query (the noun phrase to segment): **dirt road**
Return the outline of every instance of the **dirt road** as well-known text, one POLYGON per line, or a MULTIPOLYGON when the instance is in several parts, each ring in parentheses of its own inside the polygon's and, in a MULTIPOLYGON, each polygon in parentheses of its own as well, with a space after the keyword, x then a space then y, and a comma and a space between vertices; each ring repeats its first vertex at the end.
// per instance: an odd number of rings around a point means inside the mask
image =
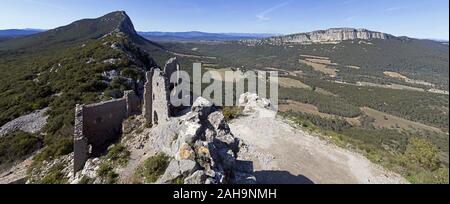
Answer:
POLYGON ((242 151, 241 155, 242 159, 253 160, 257 179, 259 183, 268 184, 289 184, 293 183, 312 184, 390 184, 407 183, 406 180, 397 174, 385 170, 378 165, 377 166, 361 155, 339 147, 301 130, 296 129, 280 118, 266 117, 259 117, 258 114, 251 114, 232 121, 230 127, 234 135, 243 140, 248 146, 248 151, 242 151))

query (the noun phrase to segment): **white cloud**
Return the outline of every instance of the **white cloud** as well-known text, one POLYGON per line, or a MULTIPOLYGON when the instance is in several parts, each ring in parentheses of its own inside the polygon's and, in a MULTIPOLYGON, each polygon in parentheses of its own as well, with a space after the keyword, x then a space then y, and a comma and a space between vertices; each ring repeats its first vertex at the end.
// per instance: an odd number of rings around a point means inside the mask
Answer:
POLYGON ((267 21, 271 19, 271 18, 267 16, 269 14, 281 8, 286 6, 292 2, 292 0, 288 1, 287 1, 274 6, 256 15, 257 18, 261 21, 267 21))
POLYGON ((388 8, 387 8, 383 11, 390 12, 404 9, 406 7, 390 7, 388 8))

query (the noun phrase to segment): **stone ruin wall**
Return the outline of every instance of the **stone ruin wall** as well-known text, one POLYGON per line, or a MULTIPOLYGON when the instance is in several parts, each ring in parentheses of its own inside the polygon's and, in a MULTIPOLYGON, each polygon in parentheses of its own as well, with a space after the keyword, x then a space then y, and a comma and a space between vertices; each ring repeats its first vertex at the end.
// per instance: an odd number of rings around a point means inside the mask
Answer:
POLYGON ((85 163, 91 154, 96 154, 100 153, 106 149, 110 142, 112 142, 121 135, 122 127, 122 123, 126 118, 139 112, 140 101, 133 91, 127 91, 122 99, 117 99, 90 105, 77 105, 75 115, 74 146, 74 171, 76 172, 82 169, 85 163))
MULTIPOLYGON (((75 116, 74 145, 74 171, 76 172, 83 169, 85 163, 92 153, 102 153, 98 151, 106 150, 108 144, 121 136, 121 133, 123 120, 132 115, 141 114, 141 101, 133 91, 127 91, 122 99, 117 99, 90 105, 77 105, 75 116), (92 148, 90 152, 90 145, 92 148)), ((154 68, 150 71, 146 73, 146 82, 144 86, 142 114, 148 123, 154 126, 167 122, 172 114, 170 103, 169 93, 175 85, 169 83, 171 74, 179 70, 180 66, 176 58, 172 58, 167 62, 163 71, 158 68, 154 68)))
POLYGON ((125 99, 119 99, 91 105, 85 106, 83 109, 83 118, 84 122, 83 133, 88 139, 89 144, 92 145, 93 152, 97 152, 99 150, 109 141, 115 139, 115 137, 121 133, 123 119, 127 118, 127 107, 125 99))
POLYGON ((163 73, 160 69, 155 69, 153 74, 152 83, 152 88, 153 86, 152 93, 152 106, 153 110, 152 117, 152 124, 155 126, 159 124, 162 124, 168 121, 170 116, 169 93, 169 85, 167 79, 163 73))
POLYGON ((172 108, 169 103, 170 99, 170 92, 176 84, 169 84, 170 76, 175 72, 179 71, 180 67, 177 58, 171 58, 165 65, 164 71, 158 68, 155 68, 151 71, 146 73, 146 77, 147 81, 145 85, 144 98, 144 103, 143 114, 146 119, 146 121, 154 126, 161 124, 169 120, 172 114, 172 108))
POLYGON ((142 114, 141 113, 141 99, 136 95, 134 91, 126 91, 124 95, 124 97, 126 101, 127 116, 136 115, 142 114))
POLYGON ((144 86, 144 90, 143 99, 144 97, 143 104, 143 115, 147 122, 147 123, 152 124, 153 119, 152 116, 153 116, 152 99, 153 92, 152 91, 152 87, 153 69, 152 71, 146 72, 146 82, 144 86))

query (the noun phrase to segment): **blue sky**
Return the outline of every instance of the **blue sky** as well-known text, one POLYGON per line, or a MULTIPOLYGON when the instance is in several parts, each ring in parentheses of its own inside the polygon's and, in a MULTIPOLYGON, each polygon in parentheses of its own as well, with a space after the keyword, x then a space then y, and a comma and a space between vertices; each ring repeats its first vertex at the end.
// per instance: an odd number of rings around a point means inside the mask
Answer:
POLYGON ((65 25, 82 18, 94 18, 115 10, 125 10, 132 19, 137 30, 144 31, 188 31, 223 32, 270 33, 288 34, 335 27, 347 27, 364 28, 393 34, 420 38, 449 39, 449 0, 379 0, 375 1, 363 0, 2 0, 0 4, 0 29, 17 28, 40 28, 47 29, 65 25))

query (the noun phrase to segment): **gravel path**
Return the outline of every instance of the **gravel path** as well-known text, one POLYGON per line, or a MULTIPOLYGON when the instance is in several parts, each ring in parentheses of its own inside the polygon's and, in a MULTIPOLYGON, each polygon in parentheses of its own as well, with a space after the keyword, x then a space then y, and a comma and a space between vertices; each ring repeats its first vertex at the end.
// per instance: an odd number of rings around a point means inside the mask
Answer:
POLYGON ((258 114, 252 114, 239 118, 233 121, 230 125, 231 130, 236 137, 242 139, 248 146, 241 153, 240 158, 252 160, 254 163, 257 179, 259 183, 270 184, 289 184, 293 183, 312 184, 390 184, 407 183, 406 180, 397 174, 385 170, 381 167, 372 163, 360 154, 341 148, 301 130, 294 128, 282 119, 270 117, 259 117, 258 114))
POLYGON ((146 129, 144 132, 136 136, 126 143, 130 152, 130 157, 128 162, 126 166, 118 169, 117 173, 119 173, 119 183, 124 184, 131 184, 135 181, 133 181, 134 174, 138 166, 144 162, 148 158, 155 155, 155 151, 151 144, 151 140, 145 138, 146 135, 150 135, 150 129, 146 129))

